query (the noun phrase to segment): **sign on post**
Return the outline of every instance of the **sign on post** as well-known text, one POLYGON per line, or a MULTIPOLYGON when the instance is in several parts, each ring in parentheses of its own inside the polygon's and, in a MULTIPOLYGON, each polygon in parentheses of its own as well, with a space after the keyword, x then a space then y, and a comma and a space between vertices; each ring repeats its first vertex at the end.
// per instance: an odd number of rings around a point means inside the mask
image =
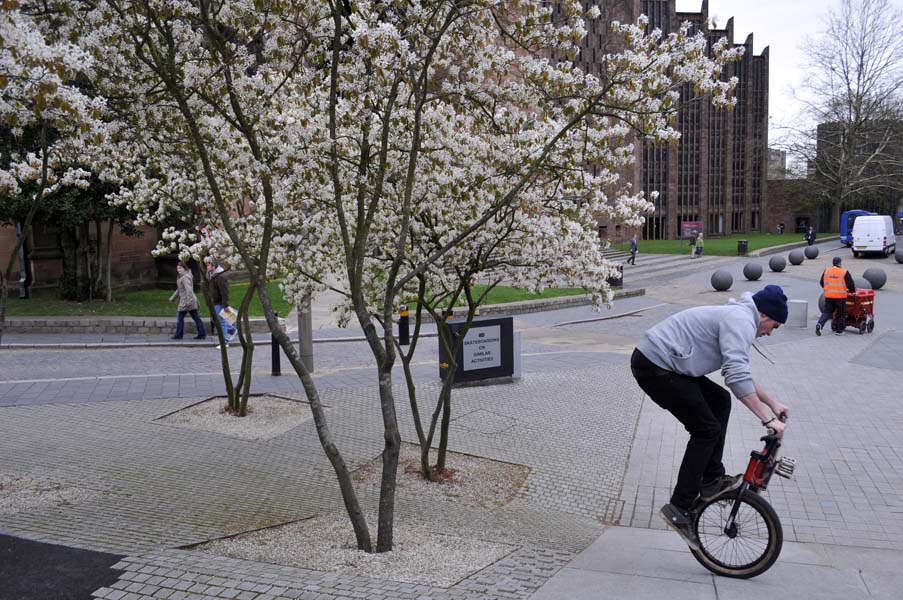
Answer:
POLYGON ((703 232, 703 221, 681 221, 681 239, 688 239, 703 232))
MULTIPOLYGON (((457 365, 454 376, 454 382, 458 383, 512 376, 514 371, 513 340, 513 319, 509 317, 475 317, 456 356, 457 365)), ((440 343, 439 353, 440 363, 440 377, 444 377, 450 363, 448 355, 440 343)), ((459 318, 447 322, 453 334, 460 335, 467 319, 459 318)))

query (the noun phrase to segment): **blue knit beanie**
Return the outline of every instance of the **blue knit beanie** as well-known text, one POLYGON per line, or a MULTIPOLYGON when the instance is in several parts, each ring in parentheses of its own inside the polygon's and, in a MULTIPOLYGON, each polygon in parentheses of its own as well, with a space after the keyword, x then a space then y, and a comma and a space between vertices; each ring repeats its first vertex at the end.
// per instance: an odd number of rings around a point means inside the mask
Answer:
POLYGON ((782 288, 776 285, 767 285, 761 290, 753 295, 753 299, 758 310, 765 315, 782 324, 786 322, 788 315, 788 309, 787 298, 783 292, 782 288))

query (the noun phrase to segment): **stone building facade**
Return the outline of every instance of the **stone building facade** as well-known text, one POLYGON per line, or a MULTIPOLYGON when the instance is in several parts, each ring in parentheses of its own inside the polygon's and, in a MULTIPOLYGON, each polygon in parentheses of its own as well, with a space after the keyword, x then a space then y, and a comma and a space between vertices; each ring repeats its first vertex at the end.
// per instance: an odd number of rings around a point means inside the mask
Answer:
MULTIPOLYGON (((733 110, 716 109, 704 98, 695 96, 689 86, 681 90, 681 99, 676 126, 681 134, 680 142, 671 146, 640 141, 636 144, 636 162, 632 171, 626 175, 636 189, 659 192, 654 213, 649 215, 642 232, 642 239, 673 239, 679 236, 681 221, 701 221, 708 235, 728 235, 735 232, 762 231, 766 200, 766 175, 767 171, 769 51, 767 47, 757 57, 754 53, 753 35, 749 34, 741 44, 745 50, 743 58, 726 69, 724 77, 738 76, 739 82, 735 92, 737 104, 733 110)), ((598 71, 597 65, 609 48, 606 41, 607 24, 614 19, 634 23, 641 14, 647 15, 650 29, 659 28, 666 34, 677 29, 683 21, 691 23, 693 32, 703 32, 710 45, 724 37, 734 45, 733 18, 721 30, 711 25, 708 13, 708 2, 703 0, 700 12, 676 12, 676 0, 614 0, 604 3, 602 18, 588 22, 589 31, 576 64, 590 72, 598 71)), ((629 237, 629 232, 616 228, 613 232, 604 221, 600 226, 600 235, 612 241, 629 237)))

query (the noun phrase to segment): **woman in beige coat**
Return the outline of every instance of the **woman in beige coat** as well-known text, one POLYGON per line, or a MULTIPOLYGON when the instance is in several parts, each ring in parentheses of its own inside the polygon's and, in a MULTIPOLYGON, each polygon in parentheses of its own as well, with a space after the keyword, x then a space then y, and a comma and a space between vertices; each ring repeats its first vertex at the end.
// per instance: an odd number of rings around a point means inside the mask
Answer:
POLYGON ((178 296, 179 302, 177 316, 177 321, 175 335, 170 339, 182 339, 184 332, 184 322, 186 313, 190 313, 197 329, 197 334, 193 339, 206 339, 206 334, 203 322, 199 316, 198 307, 198 301, 193 289, 193 278, 191 272, 183 263, 178 263, 177 268, 178 275, 177 282, 177 290, 170 296, 170 301, 175 300, 178 296))

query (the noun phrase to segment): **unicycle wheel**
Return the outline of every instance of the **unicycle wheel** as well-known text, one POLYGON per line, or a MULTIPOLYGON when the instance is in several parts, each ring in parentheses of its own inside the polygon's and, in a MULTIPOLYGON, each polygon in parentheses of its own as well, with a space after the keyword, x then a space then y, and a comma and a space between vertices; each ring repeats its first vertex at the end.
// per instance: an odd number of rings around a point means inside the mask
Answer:
POLYGON ((783 540, 782 528, 777 514, 768 502, 755 492, 744 493, 733 530, 725 532, 725 526, 736 499, 736 494, 732 492, 708 502, 699 509, 695 523, 696 534, 700 544, 700 550, 692 552, 694 556, 705 568, 718 575, 734 578, 749 578, 757 576, 769 569, 777 559, 781 551, 783 540))

